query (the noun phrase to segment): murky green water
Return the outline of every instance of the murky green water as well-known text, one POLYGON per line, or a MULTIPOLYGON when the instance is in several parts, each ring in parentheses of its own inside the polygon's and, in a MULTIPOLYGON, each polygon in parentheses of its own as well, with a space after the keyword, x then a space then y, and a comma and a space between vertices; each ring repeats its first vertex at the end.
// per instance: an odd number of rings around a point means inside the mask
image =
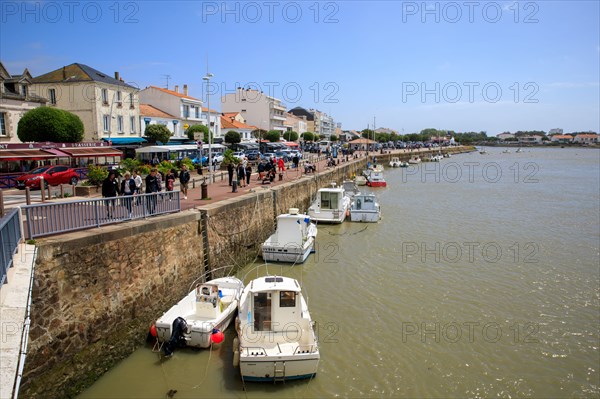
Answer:
MULTIPOLYGON (((182 350, 163 363, 147 348, 140 349, 101 378, 80 398, 164 398, 169 390, 177 390, 174 398, 223 397, 438 397, 526 397, 545 398, 568 397, 597 397, 600 393, 599 361, 600 273, 600 151, 588 149, 533 149, 517 155, 490 148, 490 154, 463 154, 435 164, 423 164, 413 169, 386 169, 387 188, 377 190, 385 217, 379 224, 344 224, 340 226, 319 226, 317 250, 302 267, 268 265, 268 271, 294 277, 302 282, 313 318, 317 321, 322 357, 316 379, 275 385, 254 383, 242 384, 238 371, 231 366, 233 330, 227 331, 225 342, 212 350, 182 350)), ((268 272, 264 265, 247 278, 268 272)))

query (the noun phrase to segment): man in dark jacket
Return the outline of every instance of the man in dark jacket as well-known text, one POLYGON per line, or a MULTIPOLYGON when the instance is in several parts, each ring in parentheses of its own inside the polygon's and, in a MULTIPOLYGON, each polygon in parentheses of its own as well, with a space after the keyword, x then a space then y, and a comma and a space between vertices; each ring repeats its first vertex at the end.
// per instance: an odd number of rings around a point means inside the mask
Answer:
MULTIPOLYGON (((158 172, 156 168, 153 168, 150 173, 145 180, 146 186, 145 193, 148 194, 158 193, 160 190, 160 184, 158 180, 157 173, 158 172)), ((147 198, 147 207, 149 214, 154 214, 155 212, 157 200, 157 194, 152 195, 148 195, 147 198)))
POLYGON ((103 181, 102 188, 102 196, 106 198, 113 198, 105 201, 107 209, 107 218, 112 218, 114 214, 116 202, 116 198, 119 192, 118 183, 116 180, 116 171, 110 171, 108 177, 103 181))
POLYGON ((188 168, 186 164, 182 164, 182 169, 179 176, 180 182, 180 188, 185 200, 186 198, 187 200, 188 184, 190 180, 190 174, 188 168))

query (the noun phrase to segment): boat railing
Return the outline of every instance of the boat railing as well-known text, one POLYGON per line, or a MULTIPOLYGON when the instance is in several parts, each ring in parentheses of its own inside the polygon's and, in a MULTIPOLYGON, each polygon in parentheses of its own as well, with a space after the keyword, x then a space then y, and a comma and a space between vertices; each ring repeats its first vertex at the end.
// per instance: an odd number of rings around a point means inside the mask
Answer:
POLYGON ((317 346, 313 344, 308 344, 310 345, 298 345, 294 351, 293 355, 300 354, 313 353, 317 351, 317 346))
POLYGON ((267 354, 267 352, 265 348, 263 347, 257 346, 259 347, 244 347, 243 349, 246 353, 246 355, 251 356, 249 355, 255 356, 262 355, 266 356, 267 354))

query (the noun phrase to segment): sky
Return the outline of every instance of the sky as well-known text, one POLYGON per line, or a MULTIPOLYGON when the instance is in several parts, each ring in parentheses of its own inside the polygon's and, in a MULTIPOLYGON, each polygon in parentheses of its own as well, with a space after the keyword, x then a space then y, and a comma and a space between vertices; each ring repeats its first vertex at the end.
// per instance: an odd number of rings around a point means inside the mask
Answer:
POLYGON ((384 127, 408 134, 427 128, 463 131, 486 131, 489 136, 507 131, 563 129, 567 131, 600 131, 600 1, 343 1, 96 1, 0 1, 0 59, 11 74, 20 74, 26 67, 34 77, 76 62, 85 64, 112 76, 117 70, 126 82, 138 87, 156 86, 169 87, 188 85, 191 96, 205 100, 210 92, 210 108, 220 110, 220 97, 238 87, 254 87, 282 100, 289 109, 298 106, 318 109, 331 115, 345 130, 384 127), (214 75, 209 86, 201 79, 208 71, 214 75))

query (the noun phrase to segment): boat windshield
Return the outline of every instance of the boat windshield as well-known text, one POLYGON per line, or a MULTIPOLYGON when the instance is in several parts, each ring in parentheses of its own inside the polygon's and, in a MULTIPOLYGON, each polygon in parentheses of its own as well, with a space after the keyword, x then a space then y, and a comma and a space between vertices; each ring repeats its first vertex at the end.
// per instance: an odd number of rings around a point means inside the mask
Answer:
POLYGON ((321 209, 333 209, 337 207, 338 199, 338 193, 336 192, 322 192, 321 195, 321 209))

